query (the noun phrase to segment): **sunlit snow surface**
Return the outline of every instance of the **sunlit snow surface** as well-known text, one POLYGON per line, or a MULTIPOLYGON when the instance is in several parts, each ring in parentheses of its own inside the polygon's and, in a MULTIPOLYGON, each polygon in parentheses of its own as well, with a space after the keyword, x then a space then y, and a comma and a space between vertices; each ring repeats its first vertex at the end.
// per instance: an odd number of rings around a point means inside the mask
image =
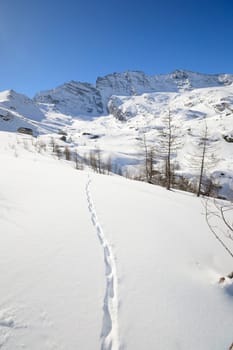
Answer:
POLYGON ((232 261, 209 230, 205 221, 203 204, 201 200, 186 193, 169 191, 162 188, 113 176, 100 176, 87 171, 75 171, 73 164, 37 153, 29 137, 25 148, 26 137, 8 133, 0 132, 0 277, 0 348, 4 350, 26 349, 30 350, 53 349, 71 350, 75 349, 130 350, 152 349, 211 350, 228 349, 233 340, 233 286, 229 279, 223 286, 218 284, 219 277, 232 272, 232 261))

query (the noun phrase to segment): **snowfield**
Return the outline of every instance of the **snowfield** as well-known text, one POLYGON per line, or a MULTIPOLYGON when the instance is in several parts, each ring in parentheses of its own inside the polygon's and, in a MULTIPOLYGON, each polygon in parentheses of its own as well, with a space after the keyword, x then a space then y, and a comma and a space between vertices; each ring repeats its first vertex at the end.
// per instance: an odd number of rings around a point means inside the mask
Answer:
MULTIPOLYGON (((97 175, 89 171, 77 171, 71 162, 59 161, 52 157, 36 153, 32 146, 23 147, 25 136, 0 132, 0 229, 0 349, 7 350, 26 349, 31 350, 72 350, 76 349, 95 350, 140 350, 145 349, 176 350, 213 350, 228 349, 233 341, 233 287, 232 279, 218 285, 218 280, 232 271, 232 260, 212 234, 206 224, 202 200, 183 192, 167 191, 163 188, 114 176, 97 175)), ((225 239, 228 244, 233 249, 232 241, 225 239)))

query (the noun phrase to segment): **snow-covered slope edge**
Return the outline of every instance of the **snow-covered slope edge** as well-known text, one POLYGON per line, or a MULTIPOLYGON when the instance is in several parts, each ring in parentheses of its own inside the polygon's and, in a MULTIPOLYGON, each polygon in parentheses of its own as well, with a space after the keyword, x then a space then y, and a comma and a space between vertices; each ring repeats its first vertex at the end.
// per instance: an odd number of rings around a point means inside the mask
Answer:
POLYGON ((184 193, 177 193, 143 183, 133 182, 122 178, 101 176, 90 174, 92 186, 88 187, 89 178, 87 172, 80 172, 62 162, 27 151, 18 143, 14 134, 0 133, 0 158, 3 170, 0 174, 0 203, 1 207, 0 226, 0 271, 1 277, 0 300, 0 342, 2 350, 29 349, 56 349, 60 350, 87 349, 100 349, 103 312, 105 289, 109 271, 97 233, 96 221, 92 222, 89 209, 97 217, 101 230, 114 256, 117 272, 118 305, 117 322, 119 329, 119 349, 124 348, 131 350, 147 348, 147 349, 216 350, 229 348, 232 341, 233 316, 232 311, 233 285, 229 282, 221 286, 218 282, 219 277, 232 270, 232 261, 208 230, 203 214, 203 207, 200 200, 184 193), (92 208, 88 208, 89 204, 87 196, 91 190, 92 208), (17 147, 17 155, 12 145, 17 147))

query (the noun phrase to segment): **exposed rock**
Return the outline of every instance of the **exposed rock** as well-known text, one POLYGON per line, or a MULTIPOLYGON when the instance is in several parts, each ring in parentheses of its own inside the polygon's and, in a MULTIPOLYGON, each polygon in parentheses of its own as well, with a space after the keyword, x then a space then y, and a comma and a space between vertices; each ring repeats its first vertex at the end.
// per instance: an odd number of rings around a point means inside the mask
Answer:
POLYGON ((122 100, 116 96, 112 96, 108 103, 107 108, 108 112, 114 116, 117 119, 121 121, 125 121, 126 120, 126 116, 122 110, 121 105, 122 107, 122 100))
POLYGON ((223 138, 226 142, 233 143, 233 135, 223 135, 223 138))

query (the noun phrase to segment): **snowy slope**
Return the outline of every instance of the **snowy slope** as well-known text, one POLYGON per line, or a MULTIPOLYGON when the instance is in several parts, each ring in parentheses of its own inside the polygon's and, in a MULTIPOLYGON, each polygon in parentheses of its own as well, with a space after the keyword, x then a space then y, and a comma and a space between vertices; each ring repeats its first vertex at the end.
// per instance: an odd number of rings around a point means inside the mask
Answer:
POLYGON ((211 350, 228 349, 233 340, 232 336, 233 316, 232 310, 233 286, 229 279, 224 285, 218 285, 218 278, 232 271, 232 261, 208 229, 203 214, 203 206, 200 200, 188 194, 167 191, 162 188, 111 176, 102 176, 75 170, 70 163, 63 162, 36 153, 31 144, 27 149, 23 146, 25 137, 10 133, 0 133, 0 158, 3 170, 0 174, 0 241, 0 273, 1 277, 0 300, 0 346, 2 350, 30 349, 54 349, 71 350, 75 349, 132 350, 150 349, 211 350))
POLYGON ((35 103, 30 99, 26 96, 18 93, 13 90, 6 90, 8 91, 1 92, 0 95, 0 101, 1 107, 4 107, 10 111, 16 111, 23 116, 38 122, 42 120, 44 116, 43 114, 35 103))
MULTIPOLYGON (((0 349, 31 349, 35 350, 48 349, 100 349, 100 332, 102 321, 102 303, 104 292, 104 266, 102 262, 102 252, 95 234, 88 209, 85 194, 86 174, 79 174, 64 166, 48 159, 42 159, 20 149, 16 142, 17 152, 16 158, 11 146, 4 154, 1 147, 1 159, 4 169, 0 176, 0 204, 1 208, 0 225, 1 229, 0 260, 1 281, 0 296, 0 349)), ((3 148, 13 144, 12 135, 4 136, 4 144, 1 136, 1 144, 3 148)))
POLYGON ((13 90, 8 90, 6 91, 0 92, 0 130, 11 131, 16 131, 20 127, 27 127, 32 129, 36 134, 38 130, 43 131, 41 128, 38 129, 38 126, 44 117, 43 113, 35 103, 30 99, 24 95, 17 93, 13 90))

